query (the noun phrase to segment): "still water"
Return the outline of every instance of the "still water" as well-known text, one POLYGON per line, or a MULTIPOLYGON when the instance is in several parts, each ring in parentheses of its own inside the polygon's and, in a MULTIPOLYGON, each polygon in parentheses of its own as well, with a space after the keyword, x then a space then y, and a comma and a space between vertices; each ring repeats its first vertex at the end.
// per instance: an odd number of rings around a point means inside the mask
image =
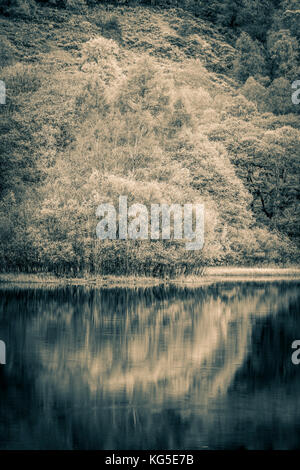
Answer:
POLYGON ((300 367, 292 363, 292 342, 300 337, 300 283, 292 282, 249 282, 219 283, 199 288, 164 287, 99 289, 79 286, 30 288, 12 287, 0 289, 0 338, 6 342, 8 362, 0 368, 0 449, 168 449, 300 449, 300 367))

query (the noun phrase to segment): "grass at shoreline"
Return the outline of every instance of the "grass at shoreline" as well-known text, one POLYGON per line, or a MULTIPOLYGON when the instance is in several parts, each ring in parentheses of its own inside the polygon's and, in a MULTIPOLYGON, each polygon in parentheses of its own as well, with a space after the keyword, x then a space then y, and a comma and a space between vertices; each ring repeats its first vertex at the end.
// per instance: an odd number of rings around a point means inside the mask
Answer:
POLYGON ((216 276, 278 276, 276 275, 285 276, 300 276, 300 266, 282 267, 256 267, 224 266, 219 266, 217 267, 207 267, 204 274, 207 276, 211 275, 216 276))
POLYGON ((156 285, 168 285, 175 284, 195 286, 205 285, 217 282, 236 282, 249 281, 253 280, 259 282, 282 280, 300 280, 300 267, 296 266, 283 268, 269 267, 207 267, 202 276, 192 275, 180 276, 173 278, 159 278, 140 276, 88 276, 80 278, 68 277, 58 277, 51 274, 43 273, 36 274, 20 273, 0 273, 0 287, 7 285, 24 285, 28 286, 33 285, 88 285, 100 287, 150 287, 156 285))

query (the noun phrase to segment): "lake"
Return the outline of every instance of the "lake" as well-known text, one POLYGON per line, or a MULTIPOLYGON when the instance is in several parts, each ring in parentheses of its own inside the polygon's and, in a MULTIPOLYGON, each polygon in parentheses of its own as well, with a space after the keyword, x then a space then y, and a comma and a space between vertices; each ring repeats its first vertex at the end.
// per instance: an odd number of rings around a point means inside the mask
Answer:
POLYGON ((160 286, 141 288, 99 288, 84 286, 51 286, 31 287, 7 285, 0 288, 0 339, 6 342, 6 364, 0 367, 0 449, 239 449, 300 449, 300 366, 292 363, 292 342, 300 337, 300 281, 257 282, 218 282, 201 287, 160 286))

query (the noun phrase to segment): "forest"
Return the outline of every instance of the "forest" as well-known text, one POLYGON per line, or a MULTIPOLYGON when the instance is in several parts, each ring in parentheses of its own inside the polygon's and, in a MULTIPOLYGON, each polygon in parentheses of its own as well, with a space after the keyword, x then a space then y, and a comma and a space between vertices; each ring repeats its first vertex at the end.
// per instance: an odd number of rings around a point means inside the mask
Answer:
POLYGON ((202 266, 240 265, 247 266, 267 265, 288 266, 299 263, 300 232, 299 189, 300 108, 297 82, 300 78, 300 5, 298 0, 122 1, 72 0, 0 0, 0 80, 5 83, 6 101, 0 107, 0 266, 2 272, 49 272, 57 275, 120 274, 159 276, 197 273, 202 266), (188 252, 182 240, 98 240, 96 234, 96 208, 103 203, 110 202, 116 206, 120 195, 127 195, 129 204, 205 204, 205 241, 203 250, 188 252))

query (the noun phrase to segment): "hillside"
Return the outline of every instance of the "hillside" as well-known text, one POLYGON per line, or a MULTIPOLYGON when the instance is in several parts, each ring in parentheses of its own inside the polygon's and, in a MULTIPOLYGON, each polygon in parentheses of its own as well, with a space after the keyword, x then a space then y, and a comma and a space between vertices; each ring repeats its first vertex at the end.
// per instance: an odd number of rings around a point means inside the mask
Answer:
POLYGON ((299 151, 300 137, 298 109, 289 109, 283 114, 272 112, 252 91, 260 90, 253 77, 242 84, 232 72, 237 55, 236 42, 239 36, 232 28, 214 24, 183 9, 140 6, 84 5, 62 9, 31 2, 13 15, 7 10, 0 16, 1 78, 6 84, 6 104, 1 106, 1 143, 0 262, 3 271, 52 272, 59 274, 142 274, 159 276, 195 272, 203 265, 224 265, 289 264, 299 262, 299 151), (202 251, 186 251, 184 241, 99 241, 96 236, 96 210, 100 203, 110 202, 117 206, 119 195, 128 195, 128 204, 205 203, 205 243, 202 251))

